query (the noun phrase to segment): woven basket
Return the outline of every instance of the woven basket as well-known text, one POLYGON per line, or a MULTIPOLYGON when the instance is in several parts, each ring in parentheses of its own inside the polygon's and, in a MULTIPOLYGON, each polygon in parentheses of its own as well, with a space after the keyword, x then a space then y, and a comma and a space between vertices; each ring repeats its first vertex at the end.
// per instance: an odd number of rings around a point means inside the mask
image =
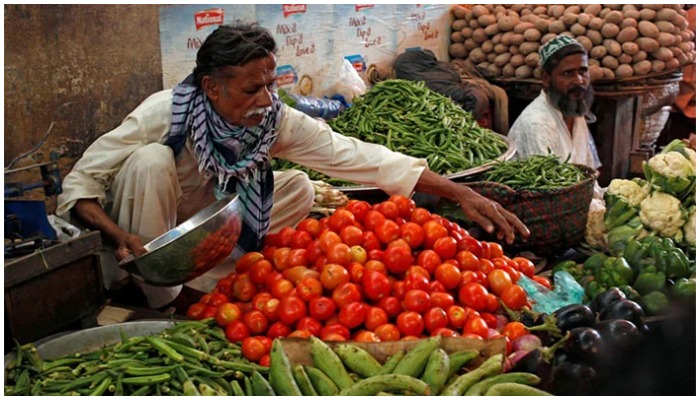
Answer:
POLYGON ((593 196, 596 177, 596 171, 586 166, 576 165, 587 176, 584 180, 574 185, 560 189, 531 191, 525 190, 515 190, 505 185, 493 182, 472 182, 466 184, 472 189, 484 196, 498 202, 505 208, 517 215, 520 220, 529 228, 531 235, 525 243, 519 236, 512 245, 503 245, 510 251, 530 251, 538 255, 552 255, 572 247, 578 245, 584 237, 589 206, 593 196))

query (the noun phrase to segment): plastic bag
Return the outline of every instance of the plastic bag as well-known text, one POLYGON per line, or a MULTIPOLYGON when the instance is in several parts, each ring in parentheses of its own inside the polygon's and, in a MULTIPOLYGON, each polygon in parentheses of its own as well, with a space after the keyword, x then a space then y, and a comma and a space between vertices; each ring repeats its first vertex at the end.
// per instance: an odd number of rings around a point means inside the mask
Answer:
POLYGON ((346 109, 346 105, 341 100, 333 99, 321 98, 291 94, 281 90, 278 92, 282 101, 286 104, 314 118, 321 118, 327 120, 335 118, 346 109))
POLYGON ((565 306, 572 304, 583 304, 584 290, 581 285, 576 282, 572 275, 565 271, 559 271, 554 274, 554 290, 550 290, 536 282, 523 275, 518 279, 517 284, 523 288, 532 302, 532 310, 538 313, 545 313, 549 314, 565 306))
POLYGON ((67 241, 79 237, 82 231, 77 227, 71 224, 59 217, 55 215, 48 215, 47 217, 50 225, 53 227, 57 235, 57 239, 60 241, 67 241))
POLYGON ((328 72, 328 77, 327 82, 335 82, 332 85, 323 89, 324 96, 331 97, 341 96, 347 103, 352 104, 354 98, 363 94, 367 91, 367 86, 350 62, 350 61, 344 58, 341 68, 331 68, 328 72))

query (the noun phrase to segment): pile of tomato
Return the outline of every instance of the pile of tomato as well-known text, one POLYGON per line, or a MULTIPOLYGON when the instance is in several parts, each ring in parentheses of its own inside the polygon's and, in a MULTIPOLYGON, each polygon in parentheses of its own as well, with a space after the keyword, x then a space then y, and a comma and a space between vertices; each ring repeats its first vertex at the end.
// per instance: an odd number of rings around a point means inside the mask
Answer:
POLYGON ((457 224, 416 205, 411 199, 396 195, 385 201, 372 205, 365 201, 352 200, 330 216, 320 219, 306 218, 296 228, 288 227, 267 236, 263 250, 246 254, 236 263, 236 271, 221 279, 214 291, 205 295, 188 309, 187 315, 194 319, 215 318, 231 342, 241 342, 244 356, 263 365, 269 362, 271 338, 316 336, 327 341, 391 341, 416 339, 430 335, 457 336, 485 339, 504 336, 511 341, 527 332, 522 324, 509 321, 502 311, 501 303, 514 311, 530 305, 526 293, 516 282, 522 274, 551 289, 551 284, 546 278, 535 276, 535 265, 524 257, 507 258, 498 243, 477 240, 457 224))

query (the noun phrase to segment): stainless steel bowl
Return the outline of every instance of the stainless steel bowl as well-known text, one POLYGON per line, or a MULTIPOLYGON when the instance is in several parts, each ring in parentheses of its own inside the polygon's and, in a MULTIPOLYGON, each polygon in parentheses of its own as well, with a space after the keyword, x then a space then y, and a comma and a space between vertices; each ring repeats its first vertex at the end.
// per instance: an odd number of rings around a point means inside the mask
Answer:
POLYGON ((210 205, 179 225, 144 246, 149 252, 138 257, 129 256, 118 264, 137 278, 155 286, 172 286, 190 281, 208 271, 219 264, 231 254, 240 236, 242 224, 240 202, 237 195, 231 195, 210 205))

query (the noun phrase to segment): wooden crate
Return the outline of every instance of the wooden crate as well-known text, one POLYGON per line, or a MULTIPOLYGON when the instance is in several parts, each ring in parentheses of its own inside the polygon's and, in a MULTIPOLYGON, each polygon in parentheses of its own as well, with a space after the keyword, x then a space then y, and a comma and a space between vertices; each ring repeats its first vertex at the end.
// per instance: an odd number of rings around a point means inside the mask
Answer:
POLYGON ((97 314, 104 301, 104 292, 99 259, 95 252, 101 248, 101 236, 97 231, 17 259, 5 260, 5 344, 13 338, 22 343, 31 342, 61 331, 97 326, 97 314))

